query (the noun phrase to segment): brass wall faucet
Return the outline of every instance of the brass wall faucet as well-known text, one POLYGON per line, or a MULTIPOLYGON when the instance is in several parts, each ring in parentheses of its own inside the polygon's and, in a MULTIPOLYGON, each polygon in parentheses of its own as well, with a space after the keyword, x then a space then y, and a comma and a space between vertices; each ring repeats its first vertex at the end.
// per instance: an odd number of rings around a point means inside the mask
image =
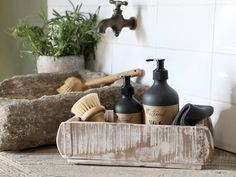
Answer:
POLYGON ((116 37, 119 36, 120 33, 123 27, 128 27, 132 30, 136 29, 137 24, 136 22, 136 18, 134 17, 129 18, 131 19, 124 19, 123 15, 122 14, 121 5, 123 5, 127 6, 128 4, 128 2, 126 1, 119 1, 112 0, 108 1, 112 4, 115 4, 116 8, 113 10, 113 14, 111 18, 108 18, 103 20, 99 23, 97 27, 97 31, 100 33, 105 33, 106 29, 109 27, 111 27, 116 37))

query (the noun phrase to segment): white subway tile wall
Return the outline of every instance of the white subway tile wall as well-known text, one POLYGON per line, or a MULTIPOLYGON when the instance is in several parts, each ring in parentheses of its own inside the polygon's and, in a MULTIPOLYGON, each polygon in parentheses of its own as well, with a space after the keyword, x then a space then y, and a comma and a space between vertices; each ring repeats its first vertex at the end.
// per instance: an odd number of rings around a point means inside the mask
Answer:
MULTIPOLYGON (((187 103, 202 104, 211 104, 215 109, 212 119, 215 129, 215 146, 229 151, 236 152, 236 142, 235 138, 236 132, 236 31, 236 0, 140 0, 128 0, 129 5, 122 8, 124 17, 129 18, 132 16, 136 16, 138 25, 136 30, 123 29, 118 38, 114 37, 111 29, 107 29, 107 31, 98 47, 96 60, 94 69, 103 71, 108 74, 122 71, 134 68, 143 68, 145 71, 145 76, 139 82, 150 85, 152 84, 152 71, 156 65, 155 63, 146 63, 145 58, 166 58, 166 67, 169 71, 169 84, 178 91, 180 98, 180 107, 187 103)), ((94 12, 100 4, 99 19, 110 18, 113 12, 114 5, 109 4, 109 0, 72 0, 73 3, 78 4, 83 3, 82 11, 94 12)), ((62 13, 66 10, 71 8, 70 3, 66 0, 48 0, 48 7, 49 19, 53 8, 62 13)))

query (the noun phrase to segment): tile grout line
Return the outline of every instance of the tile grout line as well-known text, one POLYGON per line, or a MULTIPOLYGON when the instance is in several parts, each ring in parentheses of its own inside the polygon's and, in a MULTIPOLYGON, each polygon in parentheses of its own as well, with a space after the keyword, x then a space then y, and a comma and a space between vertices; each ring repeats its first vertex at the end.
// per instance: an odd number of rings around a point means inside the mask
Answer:
POLYGON ((211 58, 210 61, 210 78, 209 93, 209 101, 208 101, 210 105, 212 102, 212 96, 213 80, 213 66, 214 50, 215 35, 215 31, 216 15, 216 0, 215 1, 214 5, 213 20, 213 25, 212 23, 213 27, 212 40, 211 58))
POLYGON ((117 43, 119 42, 104 42, 106 43, 116 45, 120 45, 125 46, 123 45, 130 46, 144 48, 156 49, 165 50, 180 51, 196 53, 209 54, 213 54, 211 53, 216 54, 227 55, 231 55, 235 56, 236 54, 235 52, 229 52, 217 51, 219 52, 215 51, 212 51, 212 48, 211 51, 197 50, 192 49, 176 48, 172 48, 156 46, 142 45, 143 46, 130 43, 121 42, 117 43))

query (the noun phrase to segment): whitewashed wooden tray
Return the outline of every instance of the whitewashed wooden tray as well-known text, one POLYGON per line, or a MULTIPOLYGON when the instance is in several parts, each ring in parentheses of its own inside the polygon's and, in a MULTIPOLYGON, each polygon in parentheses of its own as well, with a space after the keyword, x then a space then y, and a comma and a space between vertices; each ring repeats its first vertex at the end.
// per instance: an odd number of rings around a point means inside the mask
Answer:
POLYGON ((61 156, 71 163, 82 164, 108 165, 129 166, 161 167, 170 168, 200 169, 212 158, 214 147, 212 135, 208 127, 204 126, 179 126, 157 125, 130 124, 118 123, 81 122, 77 121, 76 120, 71 122, 62 122, 58 130, 57 139, 57 146, 61 156))

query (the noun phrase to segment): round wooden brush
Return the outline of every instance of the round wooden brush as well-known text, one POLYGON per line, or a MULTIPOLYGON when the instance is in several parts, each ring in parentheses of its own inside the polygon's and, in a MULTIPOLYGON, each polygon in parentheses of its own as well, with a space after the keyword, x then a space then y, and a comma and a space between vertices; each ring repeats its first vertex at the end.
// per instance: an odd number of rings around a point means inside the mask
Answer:
POLYGON ((103 84, 109 84, 114 82, 120 79, 121 76, 132 76, 130 77, 138 76, 142 76, 143 74, 143 70, 139 69, 135 69, 131 70, 123 72, 108 76, 85 82, 84 84, 80 79, 79 79, 75 77, 71 77, 67 78, 64 84, 59 88, 56 90, 60 93, 66 93, 76 91, 83 91, 87 89, 99 86, 103 84))
POLYGON ((105 110, 104 106, 102 106, 98 97, 97 93, 91 93, 87 95, 78 100, 73 106, 71 110, 72 113, 81 118, 81 120, 86 121, 104 122, 105 120, 104 116, 105 110))

